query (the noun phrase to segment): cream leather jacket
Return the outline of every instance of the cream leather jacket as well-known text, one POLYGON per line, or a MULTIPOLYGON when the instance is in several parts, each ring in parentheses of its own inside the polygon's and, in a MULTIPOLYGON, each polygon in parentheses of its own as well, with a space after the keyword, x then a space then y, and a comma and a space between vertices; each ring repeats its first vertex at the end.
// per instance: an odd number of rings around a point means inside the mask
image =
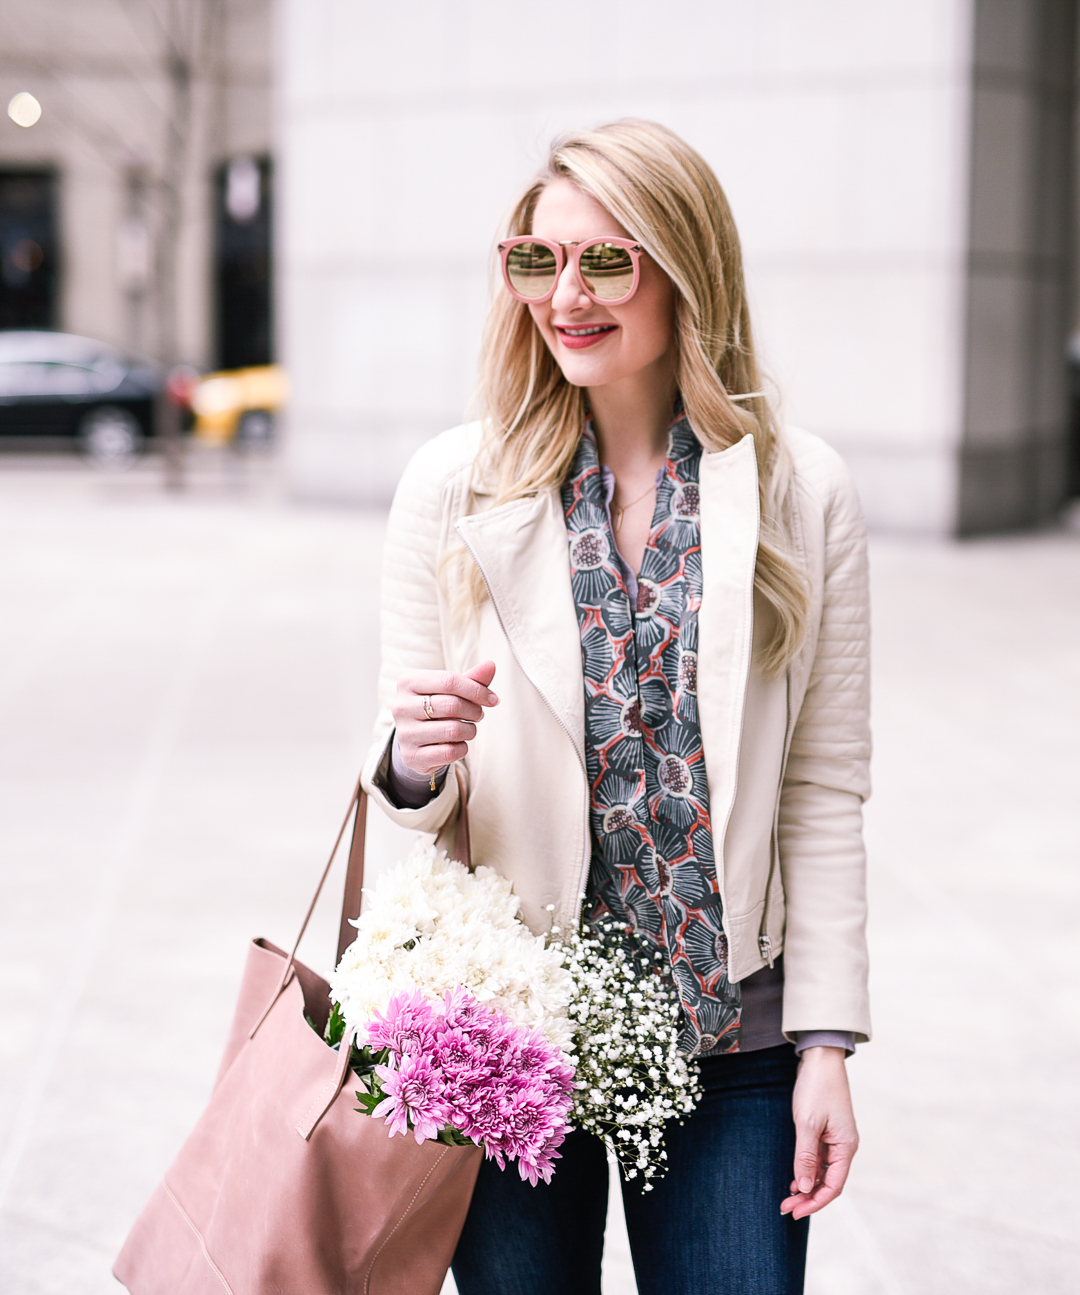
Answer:
MULTIPOLYGON (((812 585, 806 643, 785 677, 766 679, 757 664, 768 613, 753 589, 759 519, 756 459, 749 436, 723 452, 703 454, 700 471, 703 595, 699 623, 698 699, 731 979, 739 982, 784 951, 784 1032, 830 1028, 869 1038, 862 803, 869 792, 868 588, 864 525, 855 491, 840 456, 808 432, 786 432, 794 463, 794 535, 812 585)), ((470 485, 481 429, 473 424, 449 431, 423 446, 405 471, 391 510, 385 549, 379 715, 362 782, 386 813, 400 825, 438 834, 454 822, 459 792, 455 777, 422 809, 397 809, 382 789, 394 731, 390 707, 400 675, 409 669, 465 670, 490 658, 500 705, 487 711, 466 760, 473 862, 491 865, 513 882, 527 924, 539 932, 551 924, 576 924, 590 864, 589 802, 584 753, 584 691, 579 630, 571 590, 567 535, 559 492, 554 489, 498 507, 470 485), (479 567, 491 595, 476 616, 451 620, 440 570, 442 557, 463 543, 479 567)))

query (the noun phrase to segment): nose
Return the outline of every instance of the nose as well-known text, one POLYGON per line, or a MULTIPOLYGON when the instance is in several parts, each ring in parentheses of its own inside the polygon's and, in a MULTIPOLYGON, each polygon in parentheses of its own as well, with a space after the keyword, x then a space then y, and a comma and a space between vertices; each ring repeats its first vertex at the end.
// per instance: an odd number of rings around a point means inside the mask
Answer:
POLYGON ((592 304, 590 298, 584 292, 571 255, 567 255, 566 262, 559 277, 551 302, 552 309, 557 313, 564 312, 569 313, 577 309, 586 308, 592 304))

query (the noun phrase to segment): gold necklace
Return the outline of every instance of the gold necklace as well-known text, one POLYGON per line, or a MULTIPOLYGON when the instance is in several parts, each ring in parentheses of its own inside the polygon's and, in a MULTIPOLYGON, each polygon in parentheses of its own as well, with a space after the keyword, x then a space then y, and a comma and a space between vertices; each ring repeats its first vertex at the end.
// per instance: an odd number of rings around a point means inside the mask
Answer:
POLYGON ((613 518, 613 525, 616 533, 620 532, 625 511, 634 506, 656 490, 655 483, 634 500, 622 506, 617 506, 615 510, 615 514, 613 518))

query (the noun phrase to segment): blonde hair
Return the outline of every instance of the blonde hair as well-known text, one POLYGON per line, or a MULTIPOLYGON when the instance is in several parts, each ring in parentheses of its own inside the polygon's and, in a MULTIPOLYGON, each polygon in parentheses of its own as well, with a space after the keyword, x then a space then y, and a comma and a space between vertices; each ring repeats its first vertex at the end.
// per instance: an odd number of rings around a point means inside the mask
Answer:
MULTIPOLYGON (((706 451, 724 450, 750 434, 754 435, 760 487, 761 525, 754 586, 773 608, 775 624, 761 663, 768 674, 779 674, 791 662, 805 634, 808 583, 795 556, 786 517, 791 465, 760 382, 753 346, 737 231, 725 195, 708 164, 678 136, 656 123, 625 119, 555 140, 545 168, 528 187, 510 213, 505 236, 529 233, 539 193, 554 179, 566 179, 616 217, 670 277, 676 292, 676 385, 691 427, 706 451)), ((478 397, 485 434, 478 466, 498 505, 560 485, 570 469, 586 417, 585 391, 568 383, 537 330, 527 306, 498 285, 483 334, 478 397)), ((485 597, 480 572, 473 567, 466 574, 467 599, 475 606, 485 597)))

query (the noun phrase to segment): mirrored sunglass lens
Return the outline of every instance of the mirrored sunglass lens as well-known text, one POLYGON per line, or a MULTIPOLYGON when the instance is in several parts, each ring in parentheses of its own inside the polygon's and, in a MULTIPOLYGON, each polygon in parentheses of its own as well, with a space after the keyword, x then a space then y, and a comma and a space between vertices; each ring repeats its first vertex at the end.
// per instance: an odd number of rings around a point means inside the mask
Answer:
POLYGON ((507 275, 513 288, 523 296, 531 298, 541 297, 553 287, 556 275, 556 258, 552 250, 541 244, 529 242, 516 245, 510 249, 506 261, 507 275))
POLYGON ((583 250, 580 261, 582 277, 590 291, 603 300, 618 300, 626 296, 632 289, 634 277, 634 264, 629 250, 610 244, 596 244, 583 250))

